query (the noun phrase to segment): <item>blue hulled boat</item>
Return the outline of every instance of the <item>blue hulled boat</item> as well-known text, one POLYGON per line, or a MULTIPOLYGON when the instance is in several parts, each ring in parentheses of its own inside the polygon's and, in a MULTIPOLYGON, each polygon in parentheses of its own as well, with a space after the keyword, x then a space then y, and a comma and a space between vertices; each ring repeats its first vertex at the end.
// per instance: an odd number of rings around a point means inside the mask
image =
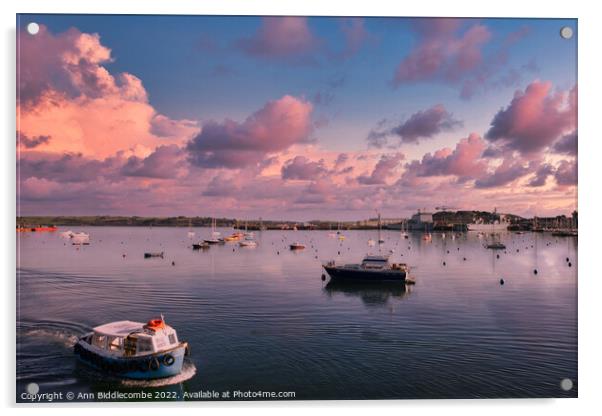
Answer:
POLYGON ((93 331, 81 337, 74 347, 74 353, 85 363, 93 367, 111 374, 126 378, 137 379, 153 379, 174 376, 181 372, 184 360, 184 356, 189 354, 188 343, 178 341, 177 332, 162 319, 152 319, 145 324, 140 322, 126 321, 113 322, 96 327, 93 331))

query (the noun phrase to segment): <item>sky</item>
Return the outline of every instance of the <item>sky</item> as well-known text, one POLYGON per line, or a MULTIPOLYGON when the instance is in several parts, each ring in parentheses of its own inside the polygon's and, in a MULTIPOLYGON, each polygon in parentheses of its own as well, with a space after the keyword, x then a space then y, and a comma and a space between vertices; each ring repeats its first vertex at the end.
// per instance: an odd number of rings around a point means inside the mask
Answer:
POLYGON ((205 16, 38 15, 17 15, 17 194, 19 215, 73 215, 206 216, 301 220, 350 220, 374 217, 377 211, 386 217, 407 217, 419 209, 432 210, 441 207, 507 212, 530 217, 569 214, 577 207, 577 20, 568 19, 485 19, 205 16), (573 28, 574 37, 564 40, 559 33, 564 25, 573 28), (33 36, 25 30, 30 21, 39 23, 40 31, 33 36))

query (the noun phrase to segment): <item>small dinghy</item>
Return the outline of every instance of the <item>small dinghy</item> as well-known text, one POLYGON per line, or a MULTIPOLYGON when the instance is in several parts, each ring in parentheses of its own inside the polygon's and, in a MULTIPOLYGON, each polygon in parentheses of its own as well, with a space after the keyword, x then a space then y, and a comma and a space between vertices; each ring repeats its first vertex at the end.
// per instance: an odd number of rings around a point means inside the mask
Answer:
POLYGON ((257 247, 257 242, 255 241, 251 238, 247 238, 244 240, 239 242, 239 245, 242 247, 257 247))
POLYGON ((208 249, 210 248, 210 244, 204 241, 203 242, 195 243, 192 246, 193 250, 208 249))
POLYGON ((499 242, 494 242, 486 245, 486 247, 487 249, 498 250, 506 249, 506 247, 503 243, 499 242))
POLYGON ((162 317, 144 323, 129 321, 121 321, 109 323, 94 328, 92 332, 82 336, 74 346, 74 352, 81 361, 99 370, 125 378, 136 379, 154 379, 174 376, 181 372, 185 355, 189 355, 188 343, 179 341, 176 331, 164 321, 162 317))
POLYGON ((82 232, 78 233, 74 233, 71 237, 72 245, 89 245, 90 243, 90 238, 89 234, 82 232))
POLYGON ((164 252, 145 252, 144 254, 144 258, 164 258, 164 252))

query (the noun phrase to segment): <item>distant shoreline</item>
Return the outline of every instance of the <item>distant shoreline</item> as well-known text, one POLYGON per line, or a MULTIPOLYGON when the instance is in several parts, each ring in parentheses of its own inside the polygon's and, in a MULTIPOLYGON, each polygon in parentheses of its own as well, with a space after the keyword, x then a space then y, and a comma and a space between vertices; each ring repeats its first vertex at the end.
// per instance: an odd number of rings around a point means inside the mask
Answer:
MULTIPOLYGON (((16 219, 17 226, 30 227, 45 225, 53 225, 61 227, 76 226, 122 226, 145 227, 212 227, 213 217, 142 217, 134 216, 130 217, 120 216, 23 216, 16 219)), ((362 221, 345 221, 341 222, 327 221, 313 221, 309 222, 282 220, 277 221, 271 220, 240 220, 229 218, 215 218, 217 227, 228 227, 252 230, 269 229, 280 230, 284 228, 310 229, 330 229, 335 230, 339 228, 344 229, 377 229, 375 225, 361 225, 362 221)))

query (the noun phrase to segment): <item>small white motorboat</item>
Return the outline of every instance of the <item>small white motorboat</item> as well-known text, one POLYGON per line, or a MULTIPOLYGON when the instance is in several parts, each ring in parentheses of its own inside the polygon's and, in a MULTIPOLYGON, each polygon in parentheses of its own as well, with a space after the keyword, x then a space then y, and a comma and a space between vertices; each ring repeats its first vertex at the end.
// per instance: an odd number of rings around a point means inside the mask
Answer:
POLYGON ((251 239, 246 239, 244 240, 239 242, 239 245, 242 247, 255 247, 257 246, 257 242, 251 239))
POLYGON ((181 372, 185 355, 189 355, 188 343, 179 341, 176 331, 164 321, 163 317, 143 323, 130 321, 121 321, 109 323, 95 327, 92 332, 82 336, 74 346, 74 352, 81 361, 95 368, 121 377, 135 379, 154 379, 174 376, 181 372))
POLYGON ((90 243, 90 238, 89 234, 82 232, 78 232, 80 233, 75 233, 71 236, 71 240, 73 245, 89 245, 90 243))

